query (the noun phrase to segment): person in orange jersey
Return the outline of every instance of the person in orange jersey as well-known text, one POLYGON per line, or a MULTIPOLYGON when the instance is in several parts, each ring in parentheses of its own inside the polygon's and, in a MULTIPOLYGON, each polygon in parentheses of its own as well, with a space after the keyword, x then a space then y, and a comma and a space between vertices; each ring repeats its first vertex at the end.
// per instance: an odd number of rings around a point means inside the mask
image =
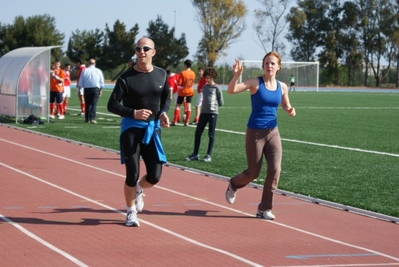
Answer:
POLYGON ((190 119, 191 113, 191 102, 194 95, 194 89, 193 89, 195 78, 195 72, 191 70, 192 62, 191 60, 184 60, 184 66, 185 70, 181 72, 179 77, 178 84, 179 86, 178 97, 174 113, 174 119, 170 126, 175 126, 180 116, 180 107, 183 103, 184 99, 186 99, 187 105, 187 110, 185 110, 185 115, 184 126, 187 126, 190 119))
POLYGON ((63 89, 64 84, 65 74, 63 70, 60 67, 61 64, 59 60, 56 60, 53 64, 50 73, 50 96, 49 100, 50 104, 49 109, 50 107, 50 118, 54 119, 55 118, 54 114, 55 102, 57 105, 57 110, 59 114, 60 114, 59 119, 64 119, 63 102, 63 95, 64 87, 63 89))

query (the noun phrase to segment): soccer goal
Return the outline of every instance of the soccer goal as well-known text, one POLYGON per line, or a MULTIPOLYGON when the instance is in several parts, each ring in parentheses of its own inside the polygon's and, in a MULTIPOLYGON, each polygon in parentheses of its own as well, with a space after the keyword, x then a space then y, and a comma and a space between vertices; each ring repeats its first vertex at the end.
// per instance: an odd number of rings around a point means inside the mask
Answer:
MULTIPOLYGON (((277 79, 281 81, 286 83, 288 87, 290 87, 291 79, 292 74, 295 80, 295 85, 296 89, 303 91, 319 91, 319 62, 315 62, 282 62, 282 66, 281 70, 277 73, 277 79)), ((262 67, 262 61, 250 61, 244 60, 241 62, 244 68, 240 81, 260 76, 264 74, 262 67)))

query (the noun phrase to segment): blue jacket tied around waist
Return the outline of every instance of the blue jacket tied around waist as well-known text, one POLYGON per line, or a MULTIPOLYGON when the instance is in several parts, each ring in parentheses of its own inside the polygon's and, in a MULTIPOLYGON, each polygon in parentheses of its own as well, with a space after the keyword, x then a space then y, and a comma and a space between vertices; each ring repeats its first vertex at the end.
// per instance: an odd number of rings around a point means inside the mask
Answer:
MULTIPOLYGON (((148 145, 151 139, 154 138, 154 142, 157 150, 159 161, 162 163, 166 163, 167 161, 165 153, 162 144, 161 140, 156 131, 156 130, 160 129, 160 124, 159 120, 151 121, 147 122, 134 119, 133 118, 123 117, 121 123, 121 129, 120 136, 126 130, 132 127, 141 128, 146 130, 142 142, 143 144, 148 145)), ((121 165, 125 163, 123 154, 122 149, 120 149, 121 165)))

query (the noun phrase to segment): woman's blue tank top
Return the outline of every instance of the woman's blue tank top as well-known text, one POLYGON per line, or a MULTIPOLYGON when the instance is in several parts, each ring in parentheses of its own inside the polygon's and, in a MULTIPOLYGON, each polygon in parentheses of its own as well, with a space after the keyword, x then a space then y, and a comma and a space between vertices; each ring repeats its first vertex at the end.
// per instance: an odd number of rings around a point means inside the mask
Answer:
POLYGON ((277 116, 276 112, 278 107, 281 102, 282 94, 281 83, 277 79, 277 86, 276 90, 272 91, 267 89, 265 85, 262 77, 258 77, 259 82, 259 86, 257 92, 251 96, 251 103, 252 111, 248 121, 247 127, 253 129, 264 129, 273 128, 277 126, 277 116))

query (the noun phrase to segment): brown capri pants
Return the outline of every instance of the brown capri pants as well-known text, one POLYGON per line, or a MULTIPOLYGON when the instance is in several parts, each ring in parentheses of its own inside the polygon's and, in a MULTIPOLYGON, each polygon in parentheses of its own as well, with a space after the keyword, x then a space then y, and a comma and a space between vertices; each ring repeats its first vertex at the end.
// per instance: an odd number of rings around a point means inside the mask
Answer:
POLYGON ((266 158, 267 168, 267 172, 263 190, 262 198, 260 203, 258 206, 258 210, 263 211, 273 208, 273 199, 275 191, 277 188, 281 170, 282 152, 281 138, 277 127, 269 129, 253 129, 247 128, 246 133, 246 147, 247 169, 230 179, 230 183, 233 190, 236 190, 244 187, 257 178, 261 172, 263 156, 266 158))

